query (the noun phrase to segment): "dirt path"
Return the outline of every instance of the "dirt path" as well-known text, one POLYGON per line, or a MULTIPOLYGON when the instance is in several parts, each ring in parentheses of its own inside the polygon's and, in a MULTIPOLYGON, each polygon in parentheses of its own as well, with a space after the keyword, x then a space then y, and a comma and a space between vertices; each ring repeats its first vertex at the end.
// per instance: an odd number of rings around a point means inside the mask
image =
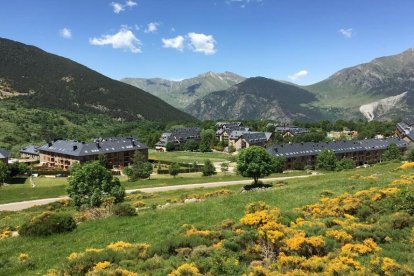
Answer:
MULTIPOLYGON (((250 184, 252 180, 248 179, 249 180, 227 181, 206 183, 190 184, 169 186, 155 187, 151 187, 135 189, 131 189, 126 191, 127 193, 138 192, 144 192, 148 193, 155 192, 161 192, 179 190, 193 189, 200 188, 208 188, 229 186, 236 185, 241 185, 250 184)), ((33 200, 3 204, 0 204, 0 211, 18 211, 39 205, 44 205, 64 199, 69 198, 66 196, 62 196, 62 197, 33 200)), ((302 175, 300 176, 283 177, 262 179, 263 182, 279 181, 292 179, 303 178, 308 178, 314 175, 302 175)))

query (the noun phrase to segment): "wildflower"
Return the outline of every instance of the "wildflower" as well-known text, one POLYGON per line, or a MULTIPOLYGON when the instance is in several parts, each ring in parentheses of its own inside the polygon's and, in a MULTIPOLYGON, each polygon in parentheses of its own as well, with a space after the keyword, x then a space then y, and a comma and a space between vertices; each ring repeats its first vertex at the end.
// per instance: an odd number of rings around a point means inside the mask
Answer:
POLYGON ((25 253, 20 253, 18 257, 18 261, 21 263, 24 263, 28 261, 29 259, 29 254, 25 253))
POLYGON ((104 262, 100 262, 95 265, 93 269, 93 271, 97 271, 106 269, 110 266, 110 262, 106 261, 102 261, 104 262))
POLYGON ((132 248, 133 246, 132 244, 122 241, 117 241, 119 242, 112 243, 107 246, 107 248, 111 249, 117 251, 115 250, 120 250, 128 248, 132 248))
POLYGON ((194 227, 190 228, 192 229, 187 230, 186 234, 185 234, 187 237, 196 236, 209 237, 211 235, 211 231, 207 230, 199 230, 194 227))
POLYGON ((84 254, 74 252, 70 254, 67 258, 67 259, 71 261, 79 258, 84 254))
POLYGON ((326 232, 326 236, 329 237, 331 237, 338 241, 343 243, 352 241, 353 238, 352 235, 351 235, 346 232, 342 230, 330 230, 326 232))
POLYGON ((167 275, 172 276, 188 276, 192 275, 196 276, 200 276, 202 275, 199 271, 197 267, 192 263, 188 264, 189 263, 185 263, 180 266, 169 274, 167 275))
POLYGON ((88 248, 84 251, 87 252, 89 253, 90 252, 96 253, 99 253, 103 251, 103 249, 93 248, 88 248))

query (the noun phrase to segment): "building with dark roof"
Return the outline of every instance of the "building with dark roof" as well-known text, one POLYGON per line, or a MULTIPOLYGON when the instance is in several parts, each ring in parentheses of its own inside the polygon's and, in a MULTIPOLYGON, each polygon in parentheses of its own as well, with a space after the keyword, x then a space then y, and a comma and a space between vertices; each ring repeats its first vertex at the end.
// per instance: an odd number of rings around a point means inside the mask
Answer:
POLYGON ((324 150, 329 150, 335 153, 338 160, 345 158, 350 158, 354 160, 357 165, 369 164, 381 162, 384 150, 391 144, 396 144, 402 153, 407 149, 408 143, 402 139, 391 137, 393 138, 381 139, 372 139, 348 141, 318 142, 320 143, 307 142, 303 143, 295 143, 276 145, 267 148, 267 151, 276 157, 282 157, 286 158, 285 169, 292 169, 299 164, 304 167, 305 166, 315 167, 318 154, 324 150))
POLYGON ((310 132, 309 130, 305 128, 301 128, 293 126, 280 126, 276 127, 274 132, 281 134, 284 137, 290 136, 291 137, 299 135, 302 135, 310 132))
POLYGON ((266 146, 268 142, 269 142, 273 135, 273 133, 267 132, 260 132, 240 131, 232 131, 229 137, 229 145, 233 146, 236 150, 238 150, 252 146, 266 146))
POLYGON ((410 119, 405 119, 405 120, 397 124, 395 134, 400 138, 410 143, 414 142, 414 121, 410 119))
POLYGON ((158 142, 155 145, 156 150, 159 151, 166 151, 167 143, 172 143, 174 146, 175 150, 179 150, 184 148, 185 143, 189 140, 194 140, 198 143, 201 139, 201 130, 198 128, 178 128, 176 129, 172 129, 171 131, 163 133, 160 138, 158 142))
MULTIPOLYGON (((249 127, 245 127, 241 125, 237 124, 227 124, 229 125, 224 125, 216 130, 216 137, 221 141, 228 141, 231 139, 230 137, 232 133, 242 133, 250 131, 250 129, 249 127)), ((234 136, 232 139, 234 140, 234 136)))
POLYGON ((106 161, 107 167, 111 169, 120 169, 130 164, 134 153, 138 151, 143 155, 146 161, 148 158, 148 147, 140 142, 134 137, 112 137, 114 138, 97 139, 93 142, 88 143, 80 141, 70 140, 57 140, 44 145, 38 148, 41 165, 48 167, 59 168, 59 169, 68 170, 70 166, 76 163, 84 163, 90 161, 99 160, 99 156, 104 156, 106 161))
POLYGON ((38 150, 39 146, 32 145, 28 145, 20 150, 20 157, 23 159, 33 159, 37 160, 41 157, 39 157, 39 152, 38 150))
POLYGON ((8 160, 10 156, 8 151, 4 149, 0 148, 0 161, 5 163, 8 164, 8 160))

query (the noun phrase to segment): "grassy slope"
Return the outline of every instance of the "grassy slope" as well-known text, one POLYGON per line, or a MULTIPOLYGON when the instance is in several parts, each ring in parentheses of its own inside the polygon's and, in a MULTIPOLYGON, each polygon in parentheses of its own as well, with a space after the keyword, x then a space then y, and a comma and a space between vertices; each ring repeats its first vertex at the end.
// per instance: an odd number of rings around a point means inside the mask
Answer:
MULTIPOLYGON (((81 251, 89 247, 103 247, 111 242, 121 240, 132 242, 150 242, 154 248, 159 248, 178 233, 181 225, 186 224, 194 224, 202 229, 219 223, 226 219, 230 218, 236 221, 242 216, 246 203, 258 201, 263 201, 282 210, 288 210, 318 201, 322 191, 327 190, 333 191, 337 195, 347 192, 351 193, 375 186, 385 186, 393 179, 397 177, 402 173, 394 170, 400 164, 377 165, 371 168, 324 175, 304 180, 288 180, 288 185, 265 192, 256 192, 239 194, 211 199, 197 204, 189 204, 158 210, 151 210, 140 213, 137 217, 129 218, 112 217, 105 220, 91 221, 81 224, 73 233, 52 236, 48 238, 19 238, 0 241, 0 256, 16 257, 20 252, 26 252, 33 257, 36 267, 33 272, 43 273, 58 263, 62 263, 70 253, 81 251), (379 180, 366 181, 348 179, 358 173, 365 176, 375 174, 379 174, 379 180), (50 257, 50 248, 53 248, 54 258, 50 257)), ((391 256, 401 263, 408 263, 414 256, 413 252, 401 252, 396 248, 385 248, 381 253, 385 256, 391 256)), ((2 273, 10 275, 27 273, 11 263, 2 273)), ((0 219, 0 226, 6 221, 12 219, 12 215, 3 214, 3 219, 0 219)), ((180 192, 169 193, 168 197, 179 196, 180 192)))
POLYGON ((219 152, 208 152, 204 153, 200 152, 181 152, 183 151, 175 152, 159 152, 149 149, 149 159, 168 161, 176 162, 191 163, 196 162, 202 164, 206 159, 210 159, 213 162, 223 162, 228 161, 231 156, 230 154, 219 152))

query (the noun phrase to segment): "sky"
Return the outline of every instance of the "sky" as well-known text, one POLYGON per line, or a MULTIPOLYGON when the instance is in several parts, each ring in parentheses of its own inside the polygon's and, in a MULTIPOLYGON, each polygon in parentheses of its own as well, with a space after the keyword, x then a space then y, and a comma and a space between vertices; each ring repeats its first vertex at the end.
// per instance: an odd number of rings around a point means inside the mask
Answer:
POLYGON ((321 81, 341 69, 369 61, 377 57, 396 54, 414 46, 414 1, 409 0, 236 0, 52 0, 1 0, 0 17, 0 36, 39 47, 46 51, 71 59, 114 79, 126 77, 159 77, 176 80, 192 77, 208 71, 220 72, 229 71, 248 77, 261 76, 306 85, 321 81))

